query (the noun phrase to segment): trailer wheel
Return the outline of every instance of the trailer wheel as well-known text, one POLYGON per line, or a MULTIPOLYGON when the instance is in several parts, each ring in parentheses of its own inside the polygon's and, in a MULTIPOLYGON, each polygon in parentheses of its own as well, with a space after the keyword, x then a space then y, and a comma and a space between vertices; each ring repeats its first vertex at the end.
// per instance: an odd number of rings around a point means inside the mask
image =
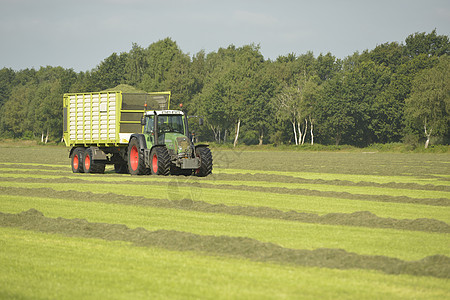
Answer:
POLYGON ((84 173, 83 163, 84 149, 79 147, 77 148, 75 148, 71 156, 71 164, 73 173, 84 173))
POLYGON ((130 141, 128 149, 128 169, 130 174, 133 175, 145 175, 149 174, 149 170, 145 166, 144 157, 144 153, 140 151, 140 144, 138 140, 139 139, 134 138, 130 141))
POLYGON ((83 167, 85 173, 104 173, 105 168, 105 164, 97 163, 94 162, 92 149, 89 148, 84 151, 83 167))
POLYGON ((165 146, 161 147, 154 147, 151 152, 150 160, 151 166, 151 174, 154 175, 162 175, 166 176, 170 174, 170 158, 168 150, 165 146))
POLYGON ((200 177, 204 177, 212 173, 213 164, 213 160, 211 152, 209 148, 205 147, 199 147, 197 148, 196 149, 196 154, 200 159, 200 166, 201 167, 196 170, 195 171, 195 175, 200 177))

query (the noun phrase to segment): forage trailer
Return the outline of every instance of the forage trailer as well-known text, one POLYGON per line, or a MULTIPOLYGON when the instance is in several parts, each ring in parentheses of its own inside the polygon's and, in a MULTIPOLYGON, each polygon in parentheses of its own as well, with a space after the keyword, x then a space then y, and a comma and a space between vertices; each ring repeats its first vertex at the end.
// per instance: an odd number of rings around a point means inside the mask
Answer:
POLYGON ((208 145, 202 144, 194 145, 190 137, 188 122, 188 118, 182 110, 169 110, 170 92, 140 93, 124 93, 120 91, 111 92, 79 93, 63 94, 63 124, 64 138, 66 146, 71 147, 69 156, 71 160, 72 169, 73 173, 103 173, 107 164, 114 164, 114 168, 117 173, 129 173, 133 175, 145 175, 149 174, 162 175, 176 174, 206 176, 212 173, 212 155, 208 145))

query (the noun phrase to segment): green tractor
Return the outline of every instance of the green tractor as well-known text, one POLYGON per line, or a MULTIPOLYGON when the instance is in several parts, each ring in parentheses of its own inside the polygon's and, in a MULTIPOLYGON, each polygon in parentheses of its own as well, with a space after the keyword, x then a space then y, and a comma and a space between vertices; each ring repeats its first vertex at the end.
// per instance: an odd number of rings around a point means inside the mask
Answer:
MULTIPOLYGON (((154 175, 165 175, 174 174, 206 176, 212 173, 213 161, 211 152, 207 145, 204 144, 194 145, 190 138, 187 116, 181 110, 164 110, 158 111, 147 111, 141 121, 141 125, 145 127, 142 134, 131 134, 130 141, 127 150, 128 172, 133 175, 153 174, 154 175)), ((124 166, 118 166, 120 169, 124 166)))

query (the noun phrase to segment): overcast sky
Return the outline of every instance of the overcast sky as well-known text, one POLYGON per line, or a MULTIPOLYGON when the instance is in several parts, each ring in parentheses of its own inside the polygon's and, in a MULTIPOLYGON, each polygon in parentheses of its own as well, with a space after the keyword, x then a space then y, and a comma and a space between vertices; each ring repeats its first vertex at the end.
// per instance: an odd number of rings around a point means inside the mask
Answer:
POLYGON ((250 44, 259 44, 265 59, 275 59, 279 56, 295 52, 298 56, 312 50, 315 56, 329 52, 339 58, 343 58, 357 51, 369 50, 385 42, 403 42, 408 35, 417 32, 430 32, 436 28, 438 35, 450 35, 450 0, 318 0, 310 1, 280 0, 165 0, 0 0, 0 68, 7 67, 17 70, 50 65, 73 69, 77 72, 91 70, 112 53, 128 52, 134 43, 146 48, 153 42, 169 37, 175 41, 183 52, 192 55, 203 49, 208 53, 231 44, 238 46, 250 44))

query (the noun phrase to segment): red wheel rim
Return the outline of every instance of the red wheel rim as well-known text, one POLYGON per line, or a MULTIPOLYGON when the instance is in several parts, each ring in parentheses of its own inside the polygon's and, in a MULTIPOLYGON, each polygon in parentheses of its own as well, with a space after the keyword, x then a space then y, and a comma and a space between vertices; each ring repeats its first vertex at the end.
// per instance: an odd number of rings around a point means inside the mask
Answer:
POLYGON ((76 170, 78 170, 79 164, 79 160, 78 155, 75 155, 73 159, 73 168, 76 170))
POLYGON ((154 154, 152 160, 152 168, 154 173, 156 174, 158 171, 158 159, 156 154, 154 154))
POLYGON ((85 160, 85 170, 89 170, 90 168, 90 156, 88 155, 86 155, 85 160))
POLYGON ((136 146, 134 146, 131 148, 130 155, 130 164, 133 171, 137 170, 138 169, 139 159, 139 154, 136 146))

